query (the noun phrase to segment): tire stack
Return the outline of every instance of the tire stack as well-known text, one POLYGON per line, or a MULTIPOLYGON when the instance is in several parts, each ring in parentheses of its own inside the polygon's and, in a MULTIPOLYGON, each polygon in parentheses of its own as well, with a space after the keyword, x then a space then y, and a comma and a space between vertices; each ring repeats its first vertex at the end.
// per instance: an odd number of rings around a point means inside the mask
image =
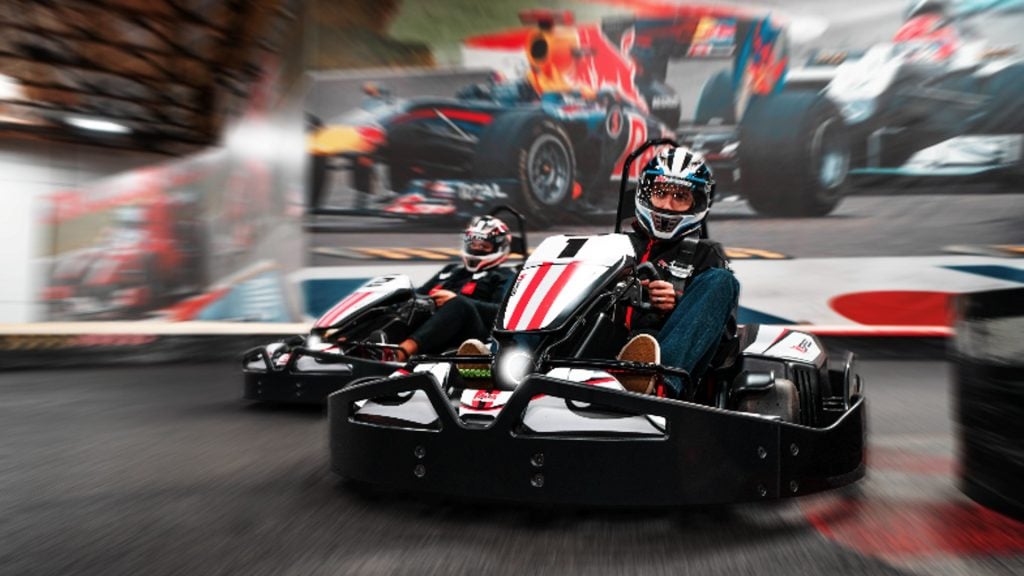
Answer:
POLYGON ((952 401, 958 447, 960 489, 970 498, 982 505, 1019 520, 1024 520, 1024 391, 1024 303, 1024 287, 1004 290, 961 295, 958 300, 953 353, 955 371, 952 401))

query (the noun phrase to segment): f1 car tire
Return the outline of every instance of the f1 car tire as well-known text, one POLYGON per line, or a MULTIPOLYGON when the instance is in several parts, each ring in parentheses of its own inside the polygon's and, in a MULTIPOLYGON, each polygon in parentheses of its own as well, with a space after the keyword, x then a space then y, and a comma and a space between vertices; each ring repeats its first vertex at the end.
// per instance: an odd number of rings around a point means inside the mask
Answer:
POLYGON ((740 125, 741 154, 739 160, 742 192, 753 209, 762 215, 796 217, 824 216, 832 212, 844 197, 850 161, 850 151, 848 131, 837 108, 826 98, 815 92, 784 92, 752 98, 740 125))
POLYGON ((537 112, 523 113, 507 113, 496 118, 481 137, 474 173, 475 178, 515 178, 519 182, 520 190, 518 202, 530 217, 530 221, 541 226, 548 225, 555 214, 565 207, 571 196, 575 180, 576 161, 571 143, 561 126, 537 112))
POLYGON ((703 85, 695 111, 694 123, 700 125, 736 125, 735 110, 735 100, 730 70, 719 70, 703 85))
MULTIPOLYGON (((976 125, 969 128, 970 133, 983 134, 1024 134, 1024 111, 1020 106, 1024 89, 1024 65, 1016 64, 999 71, 986 84, 983 92, 990 99, 976 125)), ((1018 161, 1018 165, 1009 173, 1009 184, 1017 186, 1024 185, 1024 161, 1018 161)))
POLYGON ((309 188, 308 206, 306 210, 310 213, 314 213, 321 208, 325 199, 324 195, 327 179, 327 171, 328 157, 320 155, 310 155, 309 188))

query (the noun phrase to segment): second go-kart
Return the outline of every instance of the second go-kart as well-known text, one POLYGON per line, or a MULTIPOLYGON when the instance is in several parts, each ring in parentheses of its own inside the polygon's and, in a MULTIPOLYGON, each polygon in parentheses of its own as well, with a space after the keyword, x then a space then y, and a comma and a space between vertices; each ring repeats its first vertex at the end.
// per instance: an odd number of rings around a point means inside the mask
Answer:
MULTIPOLYGON (((410 278, 403 274, 390 274, 371 279, 335 304, 315 322, 309 333, 250 349, 243 354, 244 398, 269 403, 298 404, 324 404, 329 394, 355 381, 369 377, 389 375, 404 364, 396 361, 399 350, 397 344, 434 314, 436 307, 430 296, 418 293, 410 278)), ((524 254, 527 244, 524 219, 519 213, 506 206, 500 206, 489 214, 509 213, 518 223, 518 235, 511 235, 510 252, 524 254)))
MULTIPOLYGON (((725 339, 706 377, 692 380, 685 371, 653 363, 617 360, 615 355, 629 337, 624 322, 626 307, 649 307, 641 280, 653 267, 639 263, 632 244, 616 225, 616 233, 590 236, 554 236, 544 241, 527 260, 496 318, 491 355, 417 357, 391 375, 354 384, 328 397, 331 468, 343 478, 381 486, 453 496, 544 504, 601 505, 696 505, 776 499, 813 493, 855 482, 864 475, 865 408, 862 381, 852 354, 828 354, 814 334, 778 327, 741 325, 725 339), (672 374, 687 381, 683 398, 673 399, 626 391, 622 378, 637 374, 672 374)), ((630 156, 630 162, 649 147, 671 141, 650 141, 630 156)))
POLYGON ((389 374, 403 364, 393 361, 396 345, 388 343, 384 334, 410 330, 425 321, 434 311, 434 303, 429 297, 416 294, 415 287, 407 275, 395 274, 372 279, 344 298, 317 320, 308 335, 296 337, 247 350, 243 356, 244 398, 269 403, 323 404, 328 394, 359 378, 389 374))

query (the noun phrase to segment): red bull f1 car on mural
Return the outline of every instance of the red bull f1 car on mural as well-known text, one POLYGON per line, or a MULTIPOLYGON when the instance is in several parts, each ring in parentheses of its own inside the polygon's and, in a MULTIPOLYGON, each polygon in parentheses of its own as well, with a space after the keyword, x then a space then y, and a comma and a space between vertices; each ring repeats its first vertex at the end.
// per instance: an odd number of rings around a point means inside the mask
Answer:
POLYGON ((707 376, 694 383, 685 371, 656 364, 611 359, 627 340, 626 307, 648 305, 640 280, 642 269, 630 241, 616 226, 616 233, 591 236, 552 236, 530 255, 497 315, 491 355, 419 357, 390 375, 354 383, 328 397, 331 466, 341 477, 388 487, 465 497, 549 504, 614 505, 701 505, 799 496, 849 484, 864 475, 865 408, 862 381, 852 354, 830 356, 815 335, 777 327, 742 325, 724 341, 707 376), (679 400, 628 392, 618 379, 634 373, 672 373, 689 381, 685 397, 679 400))
MULTIPOLYGON (((489 64, 486 58, 518 58, 519 76, 495 72, 490 81, 462 88, 454 98, 428 97, 398 99, 372 86, 363 109, 313 131, 311 138, 313 198, 321 198, 330 166, 349 169, 354 189, 386 200, 379 209, 322 209, 320 213, 415 217, 477 213, 499 203, 512 203, 540 225, 566 216, 610 212, 616 204, 615 189, 626 154, 648 138, 674 136, 680 122, 680 98, 666 82, 668 63, 675 59, 733 59, 745 102, 750 91, 773 104, 758 104, 765 119, 787 110, 786 121, 799 124, 799 130, 747 135, 772 141, 755 164, 746 165, 761 185, 752 191, 754 208, 771 212, 781 203, 814 214, 827 213, 841 195, 845 171, 832 149, 843 147, 842 119, 828 100, 812 95, 779 103, 769 96, 786 68, 784 37, 769 19, 715 6, 688 6, 636 17, 607 19, 599 23, 572 25, 571 14, 537 10, 520 14, 526 28, 473 38, 463 42, 468 65, 489 64), (799 178, 773 168, 779 161, 808 165, 799 178), (816 142, 808 149, 807 131, 816 142)), ((729 157, 729 147, 718 155, 729 157)))
MULTIPOLYGON (((1019 0, 918 0, 911 3, 903 23, 891 41, 862 50, 814 50, 803 67, 790 66, 783 52, 769 60, 778 62, 781 74, 768 90, 749 95, 743 90, 742 69, 721 71, 705 85, 696 109, 695 124, 682 134, 684 140, 707 155, 719 176, 735 172, 740 190, 758 211, 782 215, 826 214, 839 202, 847 179, 906 177, 969 177, 987 174, 1008 177, 1009 183, 1019 185, 1022 173, 1021 140, 1024 133, 1024 64, 1019 53, 1021 27, 1024 23, 1024 3, 1019 0), (777 137, 796 133, 809 155, 803 171, 795 147, 778 147, 777 137), (759 189, 766 178, 793 186, 785 202, 776 201, 788 194, 766 195, 759 189)), ((756 41, 747 55, 740 58, 760 58, 756 41)))

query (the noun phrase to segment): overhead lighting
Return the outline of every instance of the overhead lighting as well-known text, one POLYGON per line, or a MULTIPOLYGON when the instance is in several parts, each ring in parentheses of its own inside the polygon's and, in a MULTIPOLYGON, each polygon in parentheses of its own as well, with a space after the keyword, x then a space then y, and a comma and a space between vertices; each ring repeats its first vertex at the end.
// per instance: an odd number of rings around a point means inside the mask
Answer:
POLYGON ((66 122, 71 125, 82 129, 110 133, 123 134, 131 132, 130 127, 114 122, 100 119, 79 117, 67 117, 66 122))

